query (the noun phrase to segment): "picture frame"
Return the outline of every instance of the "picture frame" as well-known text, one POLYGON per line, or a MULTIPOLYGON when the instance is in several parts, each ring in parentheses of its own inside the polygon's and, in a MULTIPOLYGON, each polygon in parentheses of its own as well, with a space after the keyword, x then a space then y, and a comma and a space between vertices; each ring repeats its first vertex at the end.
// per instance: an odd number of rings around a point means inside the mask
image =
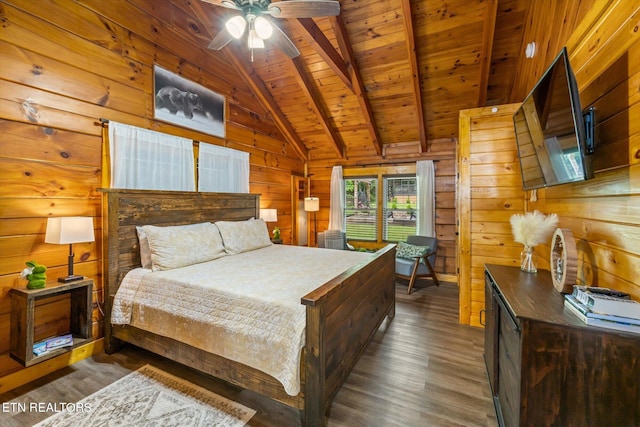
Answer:
POLYGON ((193 82, 160 66, 154 64, 153 71, 153 101, 154 119, 190 129, 221 138, 225 138, 225 97, 199 84, 193 82))

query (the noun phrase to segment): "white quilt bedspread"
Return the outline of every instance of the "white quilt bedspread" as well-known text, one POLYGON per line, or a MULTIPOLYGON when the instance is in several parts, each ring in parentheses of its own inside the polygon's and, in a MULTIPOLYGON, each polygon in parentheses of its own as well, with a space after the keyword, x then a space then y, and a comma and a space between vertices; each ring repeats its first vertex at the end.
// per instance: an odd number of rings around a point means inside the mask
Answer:
POLYGON ((351 267, 370 259, 371 254, 347 251, 279 245, 273 245, 264 248, 172 270, 153 272, 139 268, 130 272, 123 281, 115 297, 112 318, 112 324, 127 324, 174 339, 261 370, 279 380, 289 395, 297 395, 300 390, 300 357, 305 338, 306 311, 300 300, 303 296, 351 267))

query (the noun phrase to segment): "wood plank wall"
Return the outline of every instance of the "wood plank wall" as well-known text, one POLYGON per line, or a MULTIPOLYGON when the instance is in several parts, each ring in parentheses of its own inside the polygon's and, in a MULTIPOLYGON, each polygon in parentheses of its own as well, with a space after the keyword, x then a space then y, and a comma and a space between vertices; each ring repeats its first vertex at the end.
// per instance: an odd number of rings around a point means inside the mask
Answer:
MULTIPOLYGON (((102 186, 101 154, 102 130, 97 119, 104 118, 250 152, 250 191, 261 194, 262 208, 276 208, 283 239, 287 242, 291 239, 291 174, 304 174, 304 165, 284 139, 263 108, 221 53, 204 49, 203 33, 191 25, 196 19, 191 2, 146 0, 101 0, 63 1, 44 0, 40 1, 0 1, 0 56, 0 171, 0 377, 22 368, 9 357, 9 289, 26 285, 17 275, 31 258, 49 267, 48 276, 53 279, 66 275, 68 247, 43 243, 47 216, 87 215, 94 218, 96 242, 74 245, 76 260, 75 272, 97 279, 95 301, 101 301, 101 194, 95 190, 102 186), (155 63, 226 96, 226 139, 220 139, 153 120, 152 68, 155 63), (174 22, 174 29, 167 28, 161 21, 174 22)), ((68 300, 58 299, 39 309, 37 331, 38 337, 63 332, 68 322, 68 300)), ((101 337, 101 315, 94 309, 94 337, 101 337)))
MULTIPOLYGON (((567 44, 571 64, 576 75, 583 109, 593 106, 596 110, 596 124, 597 146, 593 159, 597 171, 593 180, 557 186, 537 191, 537 201, 531 201, 532 192, 522 192, 523 210, 558 214, 560 227, 570 228, 578 243, 578 283, 616 288, 630 293, 640 301, 640 42, 640 1, 611 1, 597 3, 569 38, 567 44)), ((479 311, 484 305, 484 295, 478 291, 479 281, 478 272, 472 267, 468 278, 460 274, 460 319, 462 323, 479 324, 479 311)), ((507 242, 496 241, 500 253, 510 254, 511 258, 500 255, 491 257, 490 262, 505 265, 519 265, 519 250, 507 248, 513 244, 512 237, 507 242)), ((535 248, 535 263, 540 268, 549 269, 549 244, 542 244, 535 248)), ((503 131, 513 133, 513 126, 510 122, 504 128, 495 130, 495 139, 500 142, 503 131)), ((509 230, 510 209, 502 209, 503 225, 509 230)), ((474 216, 476 208, 481 208, 472 198, 470 215, 474 216)), ((544 19, 532 24, 544 29, 544 19)), ((484 119, 477 118, 473 125, 481 126, 484 119)), ((472 245, 477 242, 472 232, 472 245)), ((534 80, 527 84, 533 88, 534 80)), ((474 142, 471 132, 471 147, 474 142)))
POLYGON ((511 234, 510 216, 523 213, 525 205, 512 116, 520 104, 508 104, 460 111, 460 142, 457 155, 459 177, 457 193, 457 214, 459 227, 458 242, 459 315, 461 323, 480 327, 480 313, 484 308, 484 264, 494 264, 518 266, 522 245, 514 242, 511 234))
MULTIPOLYGON (((630 293, 640 301, 640 0, 612 2, 591 22, 586 22, 572 36, 567 43, 570 61, 575 73, 580 93, 582 108, 594 107, 596 114, 596 150, 593 159, 596 170, 595 179, 580 183, 551 187, 538 193, 538 201, 529 203, 526 209, 559 214, 559 226, 569 228, 577 240, 578 258, 578 281, 586 284, 616 288, 630 293)), ((549 245, 545 245, 537 258, 538 265, 548 267, 549 245)))

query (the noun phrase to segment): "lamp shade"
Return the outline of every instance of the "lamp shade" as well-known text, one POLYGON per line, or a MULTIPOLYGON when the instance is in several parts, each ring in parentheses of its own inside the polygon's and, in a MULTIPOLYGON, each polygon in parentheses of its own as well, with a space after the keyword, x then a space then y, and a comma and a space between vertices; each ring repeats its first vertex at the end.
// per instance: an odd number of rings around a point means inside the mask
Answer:
POLYGON ((314 212, 319 211, 319 199, 316 197, 308 197, 304 199, 304 210, 308 212, 314 212))
POLYGON ((45 239, 45 243, 62 244, 70 244, 84 242, 93 242, 95 239, 94 235, 93 220, 91 217, 52 217, 48 218, 45 239))
POLYGON ((225 26, 227 30, 234 38, 238 39, 244 34, 247 23, 243 16, 238 15, 231 18, 226 22, 225 26))
POLYGON ((260 218, 264 220, 266 222, 277 222, 277 209, 260 209, 260 218))
POLYGON ((273 33, 273 29, 270 22, 266 18, 262 16, 258 16, 255 20, 254 24, 256 33, 261 39, 266 39, 270 38, 273 33))

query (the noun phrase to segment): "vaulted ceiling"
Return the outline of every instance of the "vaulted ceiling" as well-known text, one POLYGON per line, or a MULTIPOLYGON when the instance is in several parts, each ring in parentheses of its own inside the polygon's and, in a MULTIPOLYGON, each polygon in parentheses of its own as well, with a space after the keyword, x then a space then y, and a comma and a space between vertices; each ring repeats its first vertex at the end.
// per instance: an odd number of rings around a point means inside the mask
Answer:
MULTIPOLYGON (((273 46, 253 50, 253 57, 244 42, 234 40, 220 51, 248 85, 277 126, 278 130, 303 160, 311 162, 336 161, 378 162, 397 152, 404 158, 429 156, 433 141, 458 139, 458 110, 521 101, 538 77, 591 7, 594 1, 510 0, 340 0, 340 15, 336 17, 293 19, 272 19, 293 41, 302 55, 292 59, 273 46), (539 54, 529 64, 524 57, 525 45, 536 40, 539 54)), ((189 0, 197 19, 203 48, 222 29, 226 20, 236 12, 201 0, 189 0)))

